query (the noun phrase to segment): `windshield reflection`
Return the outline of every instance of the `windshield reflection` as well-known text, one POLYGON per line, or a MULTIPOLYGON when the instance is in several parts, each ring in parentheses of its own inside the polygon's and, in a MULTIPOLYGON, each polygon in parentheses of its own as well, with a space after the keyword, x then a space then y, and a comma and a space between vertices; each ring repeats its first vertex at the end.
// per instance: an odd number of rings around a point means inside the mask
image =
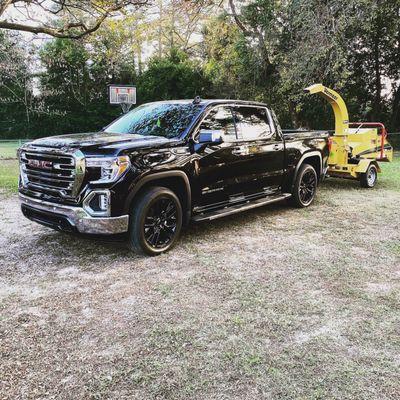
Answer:
POLYGON ((201 106, 197 104, 187 103, 156 103, 152 104, 146 104, 138 107, 115 121, 105 129, 105 132, 119 134, 137 134, 145 136, 159 136, 167 138, 174 138, 179 136, 185 131, 192 121, 195 116, 199 113, 201 106))

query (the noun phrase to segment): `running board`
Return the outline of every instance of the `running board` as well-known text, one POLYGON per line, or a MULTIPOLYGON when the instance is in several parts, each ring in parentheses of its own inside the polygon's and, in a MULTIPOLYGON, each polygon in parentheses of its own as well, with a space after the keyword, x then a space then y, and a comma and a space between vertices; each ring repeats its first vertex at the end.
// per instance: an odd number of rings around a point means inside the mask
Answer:
POLYGON ((250 200, 243 204, 239 204, 225 207, 225 208, 204 213, 199 214, 192 217, 192 220, 196 222, 204 221, 208 220, 209 221, 244 211, 263 206, 269 204, 284 200, 292 196, 292 195, 288 193, 284 193, 279 195, 271 196, 260 198, 256 200, 250 200))

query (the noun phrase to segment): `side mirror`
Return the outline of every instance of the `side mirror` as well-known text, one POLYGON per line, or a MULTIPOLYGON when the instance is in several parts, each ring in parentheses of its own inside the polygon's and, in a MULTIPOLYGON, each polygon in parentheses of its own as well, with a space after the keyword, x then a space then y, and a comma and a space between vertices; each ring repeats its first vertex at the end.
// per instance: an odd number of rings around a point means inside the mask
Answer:
POLYGON ((223 142, 222 135, 222 131, 220 130, 207 130, 203 129, 199 131, 198 142, 201 144, 219 144, 223 142))

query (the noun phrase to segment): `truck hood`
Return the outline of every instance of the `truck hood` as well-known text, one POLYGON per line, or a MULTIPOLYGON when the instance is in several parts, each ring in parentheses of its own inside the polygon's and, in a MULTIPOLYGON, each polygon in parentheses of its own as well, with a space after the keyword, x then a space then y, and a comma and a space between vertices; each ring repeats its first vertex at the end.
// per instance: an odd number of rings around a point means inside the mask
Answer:
POLYGON ((29 144, 38 147, 55 148, 64 149, 77 149, 84 150, 86 149, 92 151, 104 149, 105 150, 138 148, 159 147, 172 142, 176 142, 176 139, 168 139, 163 137, 151 136, 146 136, 131 134, 114 134, 108 133, 101 131, 103 132, 87 133, 82 133, 76 134, 55 136, 39 139, 32 142, 29 144))

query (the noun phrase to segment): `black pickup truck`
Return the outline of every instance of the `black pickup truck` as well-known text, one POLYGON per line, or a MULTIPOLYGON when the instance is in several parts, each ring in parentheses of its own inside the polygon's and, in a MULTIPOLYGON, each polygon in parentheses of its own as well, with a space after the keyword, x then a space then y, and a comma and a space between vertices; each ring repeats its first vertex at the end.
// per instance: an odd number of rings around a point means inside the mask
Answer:
POLYGON ((318 183, 325 175, 329 150, 327 132, 282 131, 274 114, 264 103, 227 100, 202 100, 197 98, 193 101, 167 101, 145 104, 122 116, 99 132, 57 136, 36 140, 19 148, 20 172, 19 195, 23 214, 29 219, 58 230, 88 234, 106 235, 128 233, 128 243, 133 250, 153 255, 167 251, 176 243, 182 226, 190 221, 207 221, 286 199, 299 207, 308 207, 314 199, 318 183))

